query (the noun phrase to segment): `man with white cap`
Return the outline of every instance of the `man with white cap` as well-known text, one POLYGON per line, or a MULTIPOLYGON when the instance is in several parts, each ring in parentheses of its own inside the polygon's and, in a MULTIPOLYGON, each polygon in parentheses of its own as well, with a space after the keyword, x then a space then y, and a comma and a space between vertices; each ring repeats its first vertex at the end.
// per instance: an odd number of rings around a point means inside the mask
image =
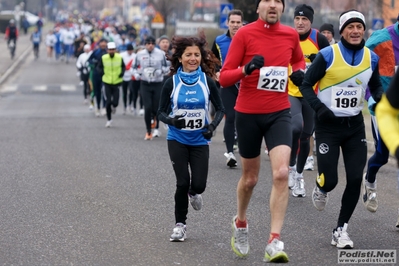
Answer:
POLYGON ((90 69, 88 61, 88 59, 91 53, 91 49, 90 45, 86 44, 83 48, 84 48, 84 53, 80 54, 76 62, 76 66, 80 73, 80 78, 83 83, 83 89, 84 103, 87 103, 87 99, 91 91, 89 83, 89 79, 90 69))
POLYGON ((104 86, 105 93, 104 94, 106 102, 106 108, 107 122, 105 126, 108 128, 111 127, 111 113, 115 114, 118 104, 119 100, 119 88, 123 81, 123 77, 125 70, 125 65, 123 61, 122 56, 118 53, 116 53, 116 44, 113 42, 107 42, 107 54, 103 55, 97 67, 99 72, 103 73, 102 79, 104 86))
POLYGON ((366 26, 363 14, 355 10, 350 10, 341 14, 339 21, 339 31, 342 38, 338 43, 320 50, 312 64, 306 73, 304 80, 300 89, 304 97, 316 113, 315 127, 317 152, 318 173, 312 195, 312 200, 315 208, 321 211, 325 208, 328 198, 328 193, 334 189, 338 182, 338 174, 337 170, 340 148, 343 155, 346 174, 346 187, 343 194, 337 225, 333 230, 331 244, 339 248, 353 248, 353 243, 347 232, 348 223, 359 199, 363 173, 367 158, 367 147, 364 122, 362 113, 365 90, 368 86, 371 93, 376 102, 380 100, 383 92, 380 80, 378 63, 379 57, 372 51, 365 46, 364 34, 366 26), (316 92, 312 88, 319 81, 319 86, 316 92))

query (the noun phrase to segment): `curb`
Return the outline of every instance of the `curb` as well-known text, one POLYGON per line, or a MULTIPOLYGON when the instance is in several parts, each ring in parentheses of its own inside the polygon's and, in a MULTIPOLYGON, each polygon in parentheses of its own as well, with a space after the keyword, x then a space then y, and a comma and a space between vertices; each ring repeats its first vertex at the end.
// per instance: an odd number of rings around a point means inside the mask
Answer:
POLYGON ((0 85, 1 85, 6 81, 10 74, 14 71, 16 67, 18 67, 23 60, 28 54, 31 50, 31 47, 27 47, 24 52, 20 55, 18 57, 7 70, 1 77, 0 80, 0 85))

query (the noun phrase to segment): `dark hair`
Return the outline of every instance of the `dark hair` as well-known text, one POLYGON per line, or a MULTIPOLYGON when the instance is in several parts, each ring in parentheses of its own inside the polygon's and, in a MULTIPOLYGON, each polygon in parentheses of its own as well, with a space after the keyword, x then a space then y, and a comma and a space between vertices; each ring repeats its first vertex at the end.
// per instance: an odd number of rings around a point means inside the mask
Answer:
POLYGON ((230 20, 230 16, 233 15, 237 15, 241 16, 242 21, 244 17, 244 16, 242 11, 237 9, 235 9, 231 10, 228 14, 228 18, 227 22, 228 21, 230 20))
POLYGON ((197 46, 199 48, 201 55, 201 61, 200 65, 204 73, 208 76, 212 78, 216 78, 216 65, 220 65, 220 62, 212 52, 212 51, 207 48, 207 44, 205 36, 196 37, 194 36, 188 37, 184 37, 174 36, 172 39, 172 48, 174 49, 174 53, 167 58, 171 61, 170 75, 176 74, 179 67, 183 66, 179 61, 187 47, 193 46, 197 46))

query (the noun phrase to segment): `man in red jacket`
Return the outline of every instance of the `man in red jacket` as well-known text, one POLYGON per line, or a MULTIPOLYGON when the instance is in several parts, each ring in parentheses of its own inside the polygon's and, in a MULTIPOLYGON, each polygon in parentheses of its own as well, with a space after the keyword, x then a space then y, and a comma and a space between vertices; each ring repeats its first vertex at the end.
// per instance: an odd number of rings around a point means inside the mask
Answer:
POLYGON ((246 256, 249 251, 248 236, 248 227, 246 213, 253 190, 258 180, 260 165, 260 152, 263 139, 265 139, 269 152, 273 177, 273 184, 270 199, 271 227, 270 236, 265 252, 264 260, 270 262, 288 262, 288 257, 284 250, 284 243, 279 239, 288 203, 288 167, 292 141, 292 134, 290 108, 290 103, 288 99, 287 84, 289 77, 296 86, 301 85, 304 75, 305 63, 299 40, 298 33, 292 28, 281 24, 280 20, 285 4, 283 0, 258 0, 257 12, 259 16, 258 20, 238 30, 231 44, 219 78, 220 86, 227 87, 241 80, 239 91, 235 108, 239 151, 242 163, 242 175, 237 188, 237 214, 232 220, 233 234, 231 242, 233 251, 240 257, 246 256), (288 67, 290 63, 294 72, 288 77, 288 67))
POLYGON ((15 24, 15 20, 13 19, 12 18, 9 22, 9 24, 6 29, 5 34, 5 40, 7 40, 7 45, 10 46, 10 42, 13 42, 14 48, 14 52, 16 48, 16 42, 19 34, 18 29, 15 24))

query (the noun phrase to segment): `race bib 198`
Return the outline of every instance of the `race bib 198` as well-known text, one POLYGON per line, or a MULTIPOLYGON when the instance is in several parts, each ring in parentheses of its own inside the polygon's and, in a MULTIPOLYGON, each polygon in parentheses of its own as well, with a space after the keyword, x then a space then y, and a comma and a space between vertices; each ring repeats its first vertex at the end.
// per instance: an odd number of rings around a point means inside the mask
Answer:
POLYGON ((362 88, 360 87, 335 87, 334 85, 331 89, 331 108, 334 109, 345 109, 347 110, 352 109, 356 109, 362 102, 363 97, 362 92, 362 88))
POLYGON ((269 67, 263 67, 260 69, 260 73, 258 82, 257 89, 276 92, 284 92, 286 91, 286 87, 288 74, 288 68, 286 67, 280 67, 273 66, 269 67))

